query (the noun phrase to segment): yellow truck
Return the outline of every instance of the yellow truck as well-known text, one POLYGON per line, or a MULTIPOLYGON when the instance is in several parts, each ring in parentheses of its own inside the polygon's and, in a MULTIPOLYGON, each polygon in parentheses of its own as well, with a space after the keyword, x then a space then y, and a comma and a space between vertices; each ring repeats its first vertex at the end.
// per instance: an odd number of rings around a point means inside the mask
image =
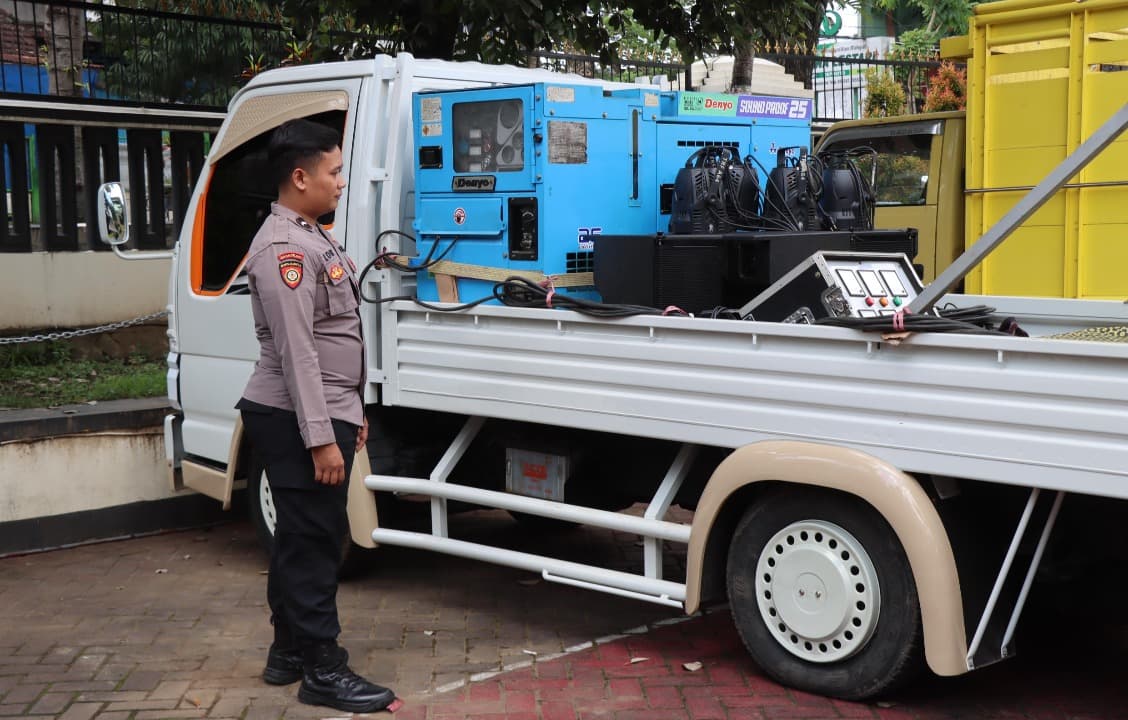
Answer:
MULTIPOLYGON (((927 283, 977 240, 1051 170, 1118 109, 1128 95, 1128 2, 1107 0, 1004 0, 977 5, 966 36, 947 39, 941 43, 944 57, 967 60, 968 110, 841 122, 831 127, 820 140, 818 153, 866 146, 876 151, 870 168, 876 197, 875 224, 879 227, 918 227, 919 251, 915 261, 927 283)), ((1128 139, 1120 138, 1081 171, 965 279, 964 290, 976 294, 1107 299, 1128 298, 1128 139)))

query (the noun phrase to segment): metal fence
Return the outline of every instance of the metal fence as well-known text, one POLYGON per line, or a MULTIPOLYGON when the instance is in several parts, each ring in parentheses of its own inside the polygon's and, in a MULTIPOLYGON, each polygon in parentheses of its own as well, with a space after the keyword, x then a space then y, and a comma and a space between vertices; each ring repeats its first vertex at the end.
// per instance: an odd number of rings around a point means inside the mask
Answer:
POLYGON ((933 58, 905 59, 884 59, 873 57, 848 57, 770 52, 761 52, 756 56, 780 64, 814 92, 814 122, 823 123, 862 117, 867 95, 867 71, 873 70, 891 75, 905 92, 905 114, 922 112, 930 77, 941 67, 941 62, 933 58))
MULTIPOLYGON (((294 62, 292 38, 276 17, 232 19, 108 4, 100 0, 0 0, 0 95, 32 95, 158 106, 175 105, 203 109, 222 109, 246 79, 261 70, 294 62)), ((530 65, 592 77, 632 83, 641 79, 675 89, 688 89, 691 77, 685 64, 641 60, 604 61, 595 57, 549 52, 531 53, 530 65)), ((335 49, 354 59, 396 49, 379 38, 339 32, 330 35, 335 49)))
POLYGON ((275 18, 236 19, 145 9, 81 0, 0 0, 0 93, 11 95, 37 95, 138 104, 222 108, 255 69, 281 64, 285 58, 290 37, 275 18))
POLYGON ((623 59, 618 59, 608 62, 596 57, 562 53, 537 51, 529 54, 531 62, 535 67, 576 74, 586 77, 619 82, 634 83, 642 81, 648 84, 659 84, 674 90, 689 90, 692 83, 690 67, 684 64, 658 61, 623 59))
POLYGON ((0 192, 0 252, 108 250, 96 237, 96 190, 102 182, 121 181, 130 195, 131 247, 150 249, 170 248, 184 220, 194 182, 201 172, 209 145, 223 120, 220 113, 109 108, 96 112, 60 102, 6 103, 0 123, 0 177, 4 177, 8 192, 0 192))

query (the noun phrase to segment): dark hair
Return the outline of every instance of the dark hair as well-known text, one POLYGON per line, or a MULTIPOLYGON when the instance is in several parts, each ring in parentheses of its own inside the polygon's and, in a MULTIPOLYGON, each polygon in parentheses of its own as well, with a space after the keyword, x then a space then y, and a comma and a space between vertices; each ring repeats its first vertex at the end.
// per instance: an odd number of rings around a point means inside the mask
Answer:
POLYGON ((275 181, 275 186, 280 188, 297 166, 309 169, 309 164, 319 159, 322 153, 329 152, 340 145, 340 140, 338 132, 325 125, 301 118, 286 122, 274 130, 268 145, 268 161, 271 174, 275 181))

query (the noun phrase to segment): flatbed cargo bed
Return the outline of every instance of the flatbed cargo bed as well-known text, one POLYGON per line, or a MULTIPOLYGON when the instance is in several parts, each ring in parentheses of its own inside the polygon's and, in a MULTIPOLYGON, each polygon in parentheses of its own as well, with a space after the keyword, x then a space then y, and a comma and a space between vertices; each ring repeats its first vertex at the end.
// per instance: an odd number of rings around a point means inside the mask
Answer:
POLYGON ((483 306, 460 312, 435 312, 404 301, 392 303, 394 343, 387 345, 385 403, 732 448, 767 439, 795 439, 850 447, 876 456, 907 471, 1128 499, 1128 344, 1036 337, 1100 325, 1128 325, 1128 306, 1116 302, 949 296, 942 304, 995 306, 1001 316, 1014 316, 1031 337, 919 332, 898 343, 883 340, 880 334, 834 327, 651 316, 606 321, 566 311, 483 306))

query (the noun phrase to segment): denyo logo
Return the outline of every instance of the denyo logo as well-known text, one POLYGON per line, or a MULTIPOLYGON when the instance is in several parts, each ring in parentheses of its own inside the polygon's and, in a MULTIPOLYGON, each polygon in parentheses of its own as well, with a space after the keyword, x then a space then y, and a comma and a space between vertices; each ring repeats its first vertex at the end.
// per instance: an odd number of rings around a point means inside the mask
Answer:
POLYGON ((720 100, 706 97, 704 105, 705 109, 709 109, 723 111, 731 111, 734 107, 734 103, 729 100, 720 100))
POLYGON ((493 191, 497 182, 494 176, 455 176, 452 180, 452 191, 459 192, 493 191))

